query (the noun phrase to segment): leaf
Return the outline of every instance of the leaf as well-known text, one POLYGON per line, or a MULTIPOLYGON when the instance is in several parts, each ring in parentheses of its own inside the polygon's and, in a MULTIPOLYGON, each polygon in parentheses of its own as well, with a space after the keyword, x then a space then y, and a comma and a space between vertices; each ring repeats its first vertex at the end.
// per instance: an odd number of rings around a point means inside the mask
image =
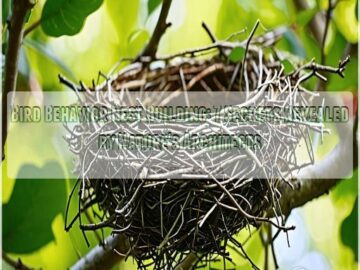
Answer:
POLYGON ((24 41, 24 45, 36 51, 49 59, 55 64, 64 72, 66 76, 75 81, 76 80, 75 76, 69 67, 53 52, 47 47, 39 41, 38 41, 31 39, 25 39, 24 41))
POLYGON ((106 6, 106 11, 110 18, 117 33, 117 39, 118 41, 116 45, 120 53, 119 57, 129 56, 129 37, 136 29, 139 16, 140 0, 130 0, 132 1, 124 0, 117 0, 115 1, 109 1, 105 2, 106 6))
POLYGON ((348 42, 353 43, 358 43, 358 31, 359 23, 356 16, 357 12, 357 0, 342 0, 344 1, 339 1, 334 11, 334 20, 338 28, 342 35, 346 38, 348 42))
POLYGON ((2 3, 2 24, 4 25, 6 22, 10 13, 10 0, 3 0, 2 3))
POLYGON ((80 32, 83 26, 85 21, 88 16, 99 8, 103 2, 103 0, 47 0, 44 6, 41 17, 41 25, 45 33, 50 36, 58 37, 64 35, 74 35, 80 32))
POLYGON ((300 26, 306 26, 315 15, 317 11, 316 7, 311 9, 308 9, 301 11, 297 14, 296 21, 296 23, 300 26))
POLYGON ((284 34, 284 40, 286 40, 289 44, 289 51, 294 54, 302 58, 304 58, 306 57, 306 53, 304 48, 298 36, 291 30, 287 30, 284 34))
POLYGON ((288 59, 285 59, 281 61, 282 65, 283 65, 285 74, 287 74, 291 73, 294 69, 294 68, 292 64, 288 59))
POLYGON ((354 198, 357 196, 358 174, 358 170, 353 170, 353 174, 351 179, 345 179, 338 184, 331 194, 333 198, 333 199, 338 200, 346 198, 354 198))
POLYGON ((349 216, 345 218, 341 226, 341 237, 342 241, 346 246, 350 247, 353 252, 356 261, 358 261, 358 242, 357 244, 358 236, 358 226, 357 222, 358 218, 357 214, 358 212, 358 199, 356 199, 354 203, 354 205, 352 211, 349 216))
POLYGON ((5 252, 22 254, 26 253, 30 253, 40 248, 54 239, 51 225, 53 220, 59 213, 63 213, 66 203, 66 188, 64 180, 28 179, 20 179, 25 175, 31 171, 31 173, 40 173, 44 170, 53 172, 57 170, 56 175, 60 175, 63 173, 61 167, 56 162, 50 162, 40 169, 33 165, 24 165, 20 170, 14 188, 13 193, 8 203, 3 206, 3 248, 5 252))
POLYGON ((147 4, 148 10, 148 16, 149 16, 155 11, 157 7, 161 4, 162 0, 148 0, 148 6, 147 4))
POLYGON ((134 56, 138 54, 148 41, 150 37, 150 36, 147 30, 143 29, 142 29, 134 31, 131 35, 130 35, 128 40, 129 54, 130 56, 134 56))
POLYGON ((245 55, 245 48, 241 47, 237 47, 235 48, 231 51, 231 52, 228 57, 230 61, 235 62, 235 63, 240 61, 241 60, 242 60, 245 55))

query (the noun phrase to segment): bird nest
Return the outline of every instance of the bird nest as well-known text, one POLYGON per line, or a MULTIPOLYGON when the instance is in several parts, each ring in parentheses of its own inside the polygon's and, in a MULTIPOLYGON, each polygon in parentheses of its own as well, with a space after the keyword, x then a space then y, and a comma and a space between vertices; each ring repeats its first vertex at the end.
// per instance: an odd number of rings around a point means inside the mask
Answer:
MULTIPOLYGON (((96 138, 100 133, 115 134, 120 130, 115 120, 82 122, 69 129, 68 144, 76 156, 76 172, 80 176, 73 190, 79 190, 79 212, 67 228, 71 227, 75 220, 80 219, 80 228, 84 231, 111 228, 113 233, 126 235, 129 245, 128 256, 135 258, 140 268, 145 269, 151 265, 156 269, 173 269, 190 253, 198 257, 198 262, 206 261, 209 255, 219 255, 229 259, 227 246, 230 242, 244 251, 241 244, 235 237, 236 233, 249 226, 259 227, 263 223, 268 223, 284 231, 294 228, 285 226, 279 202, 282 195, 278 189, 279 183, 288 183, 294 171, 308 164, 298 164, 295 153, 300 141, 305 141, 311 164, 313 160, 309 131, 322 132, 322 123, 312 125, 305 121, 267 124, 263 121, 230 126, 226 121, 208 121, 201 126, 182 123, 179 129, 199 134, 215 132, 257 132, 266 143, 256 149, 244 150, 241 155, 236 151, 224 151, 220 154, 210 154, 202 149, 188 151, 182 150, 157 149, 149 153, 139 151, 134 154, 120 149, 110 153, 107 149, 99 149, 96 138), (99 221, 85 225, 81 220, 81 213, 93 207, 99 221), (138 172, 129 177, 117 177, 117 173, 133 168, 138 172), (226 166, 231 169, 224 178, 216 175, 217 169, 226 166), (261 170, 263 177, 251 177, 253 170, 261 170), (188 173, 196 168, 198 175, 188 173)), ((149 93, 161 91, 170 93, 198 91, 210 93, 220 91, 225 92, 246 93, 244 102, 254 107, 278 105, 284 107, 307 106, 307 99, 296 99, 294 93, 312 96, 312 92, 304 88, 304 83, 314 76, 325 78, 319 73, 330 72, 341 74, 347 61, 341 62, 337 68, 330 68, 311 62, 305 64, 284 59, 273 45, 278 36, 272 32, 240 42, 216 41, 209 46, 155 59, 140 58, 122 70, 114 77, 106 78, 105 83, 88 87, 81 83, 78 88, 61 77, 62 82, 79 92, 85 93, 79 99, 79 105, 112 108, 117 105, 131 106, 122 100, 125 94, 132 92, 149 93), (229 56, 237 50, 243 53, 242 58, 232 62, 229 56)), ((150 132, 155 127, 144 124, 121 126, 125 134, 150 132)))

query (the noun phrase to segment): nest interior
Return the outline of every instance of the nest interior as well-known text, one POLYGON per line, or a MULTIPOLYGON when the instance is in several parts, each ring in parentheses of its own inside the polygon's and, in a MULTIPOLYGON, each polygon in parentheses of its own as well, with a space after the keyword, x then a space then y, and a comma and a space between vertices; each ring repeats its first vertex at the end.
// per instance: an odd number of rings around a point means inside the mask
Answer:
MULTIPOLYGON (((74 188, 79 190, 79 215, 66 227, 69 229, 82 212, 95 206, 99 222, 92 224, 79 223, 82 230, 96 230, 108 227, 112 229, 112 233, 126 235, 130 247, 127 255, 135 258, 140 268, 168 269, 174 268, 190 253, 197 254, 199 263, 206 260, 208 255, 218 255, 228 258, 227 244, 230 242, 242 249, 241 245, 233 235, 250 225, 257 227, 264 222, 270 223, 280 229, 286 230, 279 202, 281 194, 277 188, 279 182, 286 181, 291 176, 291 172, 301 166, 295 159, 295 149, 301 139, 310 142, 310 131, 322 132, 320 126, 298 125, 290 124, 286 126, 266 125, 263 134, 269 141, 261 150, 261 160, 238 164, 238 169, 226 179, 217 179, 210 176, 206 179, 191 179, 168 177, 156 180, 139 177, 132 179, 114 179, 111 175, 125 164, 120 160, 103 154, 101 159, 107 161, 106 166, 97 164, 99 154, 90 140, 100 132, 96 123, 83 123, 74 127, 69 133, 69 146, 77 158, 78 184, 74 188), (255 166, 260 166, 264 168, 281 171, 285 177, 260 179, 248 177, 247 173, 255 166), (100 171, 105 176, 100 179, 91 179, 91 171, 100 171), (270 209, 279 217, 276 222, 266 217, 270 209)), ((128 66, 99 86, 87 87, 82 84, 75 90, 88 93, 87 99, 81 100, 82 104, 96 106, 100 105, 110 107, 117 104, 119 95, 126 91, 251 91, 250 98, 260 91, 267 91, 276 96, 275 101, 281 104, 292 104, 293 100, 287 98, 294 92, 312 93, 303 87, 304 83, 320 71, 327 71, 341 74, 346 63, 340 63, 338 68, 327 70, 313 62, 304 64, 300 62, 292 63, 294 70, 286 72, 282 56, 273 48, 274 36, 267 34, 240 42, 216 42, 209 46, 145 62, 139 61, 128 66), (245 53, 243 58, 235 62, 230 61, 228 57, 232 50, 239 47, 243 48, 245 53), (203 54, 211 55, 204 58, 203 54)), ((229 166, 235 166, 230 162, 234 155, 218 160, 219 164, 229 160, 229 166)), ((269 99, 264 98, 257 104, 268 104, 269 99)), ((170 154, 165 152, 164 160, 168 159, 170 154)), ((109 128, 107 132, 117 132, 109 128)), ((309 158, 313 154, 309 149, 309 158)), ((116 156, 126 155, 122 152, 116 156)), ((170 173, 161 171, 153 173, 170 173)))

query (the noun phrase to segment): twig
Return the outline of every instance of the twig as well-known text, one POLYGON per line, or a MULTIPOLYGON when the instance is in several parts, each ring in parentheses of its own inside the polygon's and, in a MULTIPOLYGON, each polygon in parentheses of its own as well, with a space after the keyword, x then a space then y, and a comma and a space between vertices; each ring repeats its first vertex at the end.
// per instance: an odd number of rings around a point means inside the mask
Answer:
POLYGON ((175 270, 183 270, 190 269, 199 258, 193 253, 189 253, 191 254, 187 255, 185 259, 177 266, 176 266, 175 270))
MULTIPOLYGON (((245 50, 244 56, 242 60, 240 72, 240 76, 239 87, 240 89, 241 85, 243 76, 244 67, 251 40, 252 39, 255 32, 259 25, 260 21, 258 20, 257 20, 255 25, 252 30, 247 40, 245 50)), ((228 91, 230 91, 232 87, 237 75, 239 71, 240 63, 238 63, 231 79, 230 83, 228 87, 228 91)))
POLYGON ((8 108, 7 103, 7 99, 8 93, 16 90, 16 82, 18 73, 18 69, 19 53, 21 46, 23 38, 23 26, 25 22, 26 16, 35 4, 35 0, 14 0, 13 3, 12 14, 11 18, 9 22, 9 37, 7 47, 5 63, 5 70, 3 90, 2 99, 2 161, 5 157, 4 149, 7 136, 8 124, 8 119, 7 112, 8 108))
POLYGON ((24 31, 24 35, 23 35, 24 37, 28 35, 28 34, 34 30, 39 26, 40 26, 41 22, 41 20, 39 19, 27 28, 24 31))
POLYGON ((2 257, 5 262, 12 266, 17 270, 32 270, 35 268, 31 268, 22 263, 22 260, 21 262, 20 258, 16 261, 10 257, 4 252, 2 252, 2 257))
POLYGON ((149 42, 143 51, 137 58, 137 60, 138 60, 144 57, 149 57, 152 59, 155 57, 158 47, 161 38, 165 32, 167 28, 171 26, 171 23, 166 23, 166 21, 172 1, 173 0, 164 0, 162 6, 157 24, 149 42))
POLYGON ((325 48, 326 40, 328 32, 329 25, 330 23, 332 10, 334 9, 335 5, 333 5, 332 0, 328 0, 328 7, 326 12, 325 25, 324 32, 321 44, 321 63, 322 65, 325 64, 325 48))
MULTIPOLYGON (((208 26, 205 22, 202 22, 202 26, 208 35, 210 39, 213 42, 211 43, 216 43, 217 41, 217 39, 208 26)), ((219 49, 218 47, 221 56, 225 56, 225 54, 220 46, 219 49)))

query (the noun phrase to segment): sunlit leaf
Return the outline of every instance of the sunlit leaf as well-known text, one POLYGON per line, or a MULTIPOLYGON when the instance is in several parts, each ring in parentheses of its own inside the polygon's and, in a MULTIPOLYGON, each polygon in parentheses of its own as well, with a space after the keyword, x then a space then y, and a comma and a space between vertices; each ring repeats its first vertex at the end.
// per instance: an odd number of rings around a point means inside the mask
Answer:
POLYGON ((161 4, 162 0, 148 0, 148 6, 147 4, 148 10, 148 15, 151 15, 157 7, 161 4))
POLYGON ((46 57, 59 67, 60 67, 66 76, 75 81, 75 77, 73 73, 69 67, 53 52, 47 47, 43 44, 38 41, 31 39, 27 39, 23 41, 25 45, 26 46, 36 51, 42 55, 46 57))
POLYGON ((105 2, 108 14, 110 17, 117 32, 118 43, 117 46, 120 53, 121 51, 121 57, 129 56, 129 37, 136 29, 137 22, 138 18, 138 12, 140 5, 139 0, 134 0, 130 1, 126 0, 119 0, 115 1, 109 1, 105 2))
MULTIPOLYGON (((219 9, 217 12, 217 22, 216 31, 215 35, 220 39, 225 38, 237 31, 243 30, 247 26, 249 17, 250 14, 235 0, 225 0, 227 1, 222 1, 219 9)), ((241 2, 247 2, 246 0, 241 2)), ((254 22, 257 20, 254 18, 254 22)))
POLYGON ((82 28, 87 17, 101 6, 103 0, 46 0, 42 13, 41 20, 41 25, 45 33, 48 35, 56 37, 64 35, 74 35, 80 32, 82 28))
POLYGON ((288 59, 285 59, 281 61, 282 65, 283 65, 285 74, 287 74, 291 73, 294 69, 294 68, 292 64, 288 59))
POLYGON ((62 175, 62 169, 57 163, 49 162, 41 169, 31 165, 24 165, 20 170, 18 174, 18 178, 15 184, 13 192, 8 203, 3 206, 3 248, 5 252, 22 254, 32 252, 40 248, 54 239, 53 233, 51 228, 51 224, 56 215, 63 213, 66 202, 66 189, 64 180, 23 179, 20 179, 32 170, 32 174, 37 172, 41 173, 42 170, 51 171, 57 175, 62 175))
POLYGON ((346 38, 348 42, 355 43, 358 41, 358 30, 359 24, 356 16, 357 12, 357 6, 356 4, 357 0, 343 0, 339 1, 334 11, 334 20, 339 30, 342 34, 346 38))
POLYGON ((148 40, 149 40, 150 36, 147 30, 143 29, 139 29, 141 30, 134 31, 129 37, 128 45, 129 47, 129 52, 130 56, 135 56, 140 53, 140 52, 145 45, 148 40))
POLYGON ((357 216, 358 210, 358 199, 356 199, 352 210, 349 216, 345 218, 341 226, 341 236, 342 242, 352 250, 356 261, 358 261, 358 242, 357 244, 358 236, 358 214, 357 216))
POLYGON ((316 14, 317 10, 316 8, 311 8, 313 9, 309 9, 301 11, 296 15, 296 23, 301 26, 303 26, 307 25, 314 16, 316 14))
POLYGON ((245 48, 241 47, 237 47, 233 49, 228 57, 230 61, 234 62, 238 62, 243 59, 243 58, 245 54, 245 48))

